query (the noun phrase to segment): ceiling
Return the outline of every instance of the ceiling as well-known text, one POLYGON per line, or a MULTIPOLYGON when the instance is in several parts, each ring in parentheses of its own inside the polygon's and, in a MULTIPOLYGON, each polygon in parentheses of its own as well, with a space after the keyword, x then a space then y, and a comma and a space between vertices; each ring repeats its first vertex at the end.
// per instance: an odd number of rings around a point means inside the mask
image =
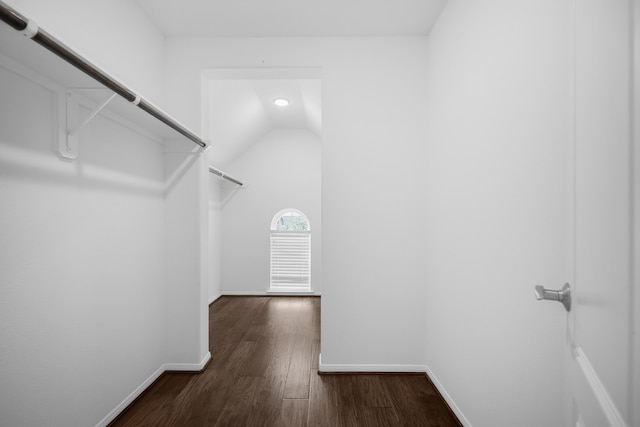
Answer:
MULTIPOLYGON (((426 36, 448 0, 225 0, 135 0, 143 11, 166 37, 271 37, 426 36)), ((255 71, 232 70, 229 75, 221 75, 219 70, 208 76, 207 113, 209 118, 208 137, 212 146, 212 165, 223 168, 272 130, 279 129, 306 129, 320 136, 321 118, 320 79, 315 76, 291 76, 288 70, 276 70, 276 75, 252 75, 255 71), (275 97, 284 97, 292 101, 288 107, 277 107, 272 103, 275 97)))
POLYGON ((381 36, 426 35, 436 20, 447 0, 232 0, 182 0, 178 1, 136 0, 144 12, 166 36, 256 37, 275 36, 293 37, 312 36, 381 36))
POLYGON ((307 129, 320 137, 321 121, 320 79, 214 79, 209 81, 208 100, 209 133, 208 138, 212 146, 213 162, 215 166, 224 167, 235 159, 272 130, 285 129, 307 129), (275 98, 287 98, 289 105, 281 107, 274 105, 275 98))

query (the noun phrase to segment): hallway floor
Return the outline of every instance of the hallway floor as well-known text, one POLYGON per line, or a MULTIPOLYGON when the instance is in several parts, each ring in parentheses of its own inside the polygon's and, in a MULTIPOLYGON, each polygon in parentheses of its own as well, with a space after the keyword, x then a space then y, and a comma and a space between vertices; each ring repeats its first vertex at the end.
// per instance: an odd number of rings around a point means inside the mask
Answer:
POLYGON ((460 425, 425 375, 359 374, 318 375, 318 358, 320 346, 320 297, 220 297, 209 309, 211 362, 201 374, 173 373, 164 374, 110 426, 367 426, 415 426, 444 427, 460 425))

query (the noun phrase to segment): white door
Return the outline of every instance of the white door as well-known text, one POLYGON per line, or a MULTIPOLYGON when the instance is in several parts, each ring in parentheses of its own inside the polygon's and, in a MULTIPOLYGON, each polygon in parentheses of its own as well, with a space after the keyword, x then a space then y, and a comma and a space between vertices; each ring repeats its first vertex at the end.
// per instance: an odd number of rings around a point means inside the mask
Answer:
POLYGON ((633 0, 575 0, 573 13, 575 18, 574 166, 574 232, 571 237, 574 266, 572 286, 572 310, 568 317, 567 347, 569 426, 595 427, 639 425, 638 410, 640 404, 633 392, 638 383, 634 378, 634 364, 632 325, 639 320, 632 317, 635 311, 633 267, 633 184, 633 49, 633 0))

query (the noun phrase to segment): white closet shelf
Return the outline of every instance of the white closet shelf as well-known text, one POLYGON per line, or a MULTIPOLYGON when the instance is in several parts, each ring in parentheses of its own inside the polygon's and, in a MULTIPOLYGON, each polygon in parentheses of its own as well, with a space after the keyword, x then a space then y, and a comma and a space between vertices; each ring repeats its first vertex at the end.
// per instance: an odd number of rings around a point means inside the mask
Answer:
MULTIPOLYGON (((109 88, 64 59, 23 34, 28 30, 18 31, 5 22, 0 21, 0 55, 6 57, 47 80, 69 91, 74 92, 98 104, 102 104, 114 92, 109 88)), ((161 139, 183 139, 193 142, 206 149, 207 144, 203 139, 136 92, 121 83, 115 78, 99 67, 82 58, 94 69, 121 85, 127 91, 135 96, 135 102, 126 99, 119 95, 114 97, 105 108, 115 114, 138 126, 161 139)), ((0 1, 0 8, 5 7, 7 3, 0 1)), ((48 37, 48 33, 38 30, 48 37)), ((63 47, 69 49, 66 45, 62 43, 63 47)))

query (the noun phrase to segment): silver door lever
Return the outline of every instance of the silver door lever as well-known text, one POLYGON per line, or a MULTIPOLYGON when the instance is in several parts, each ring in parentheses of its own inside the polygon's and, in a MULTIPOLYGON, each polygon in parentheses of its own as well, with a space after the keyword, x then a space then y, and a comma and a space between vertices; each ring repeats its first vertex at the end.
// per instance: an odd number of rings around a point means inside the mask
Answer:
POLYGON ((561 290, 557 290, 559 291, 545 289, 543 286, 535 286, 535 293, 537 300, 549 300, 561 302, 565 308, 568 313, 571 309, 571 294, 570 285, 567 283, 565 283, 561 290))

